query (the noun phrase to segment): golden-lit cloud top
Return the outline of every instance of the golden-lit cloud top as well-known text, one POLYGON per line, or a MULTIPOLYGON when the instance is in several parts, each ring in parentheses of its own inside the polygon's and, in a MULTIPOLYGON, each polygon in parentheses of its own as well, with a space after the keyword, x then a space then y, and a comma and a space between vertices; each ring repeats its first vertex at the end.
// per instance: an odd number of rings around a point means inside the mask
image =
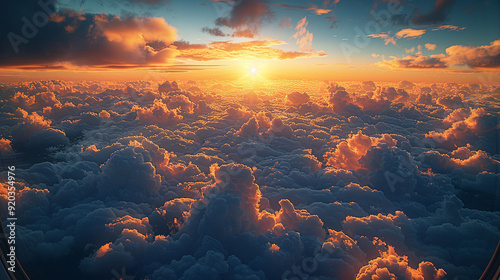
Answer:
POLYGON ((231 42, 233 41, 215 42, 206 45, 198 44, 190 44, 186 42, 177 42, 174 44, 180 52, 179 58, 184 58, 201 61, 218 60, 228 59, 231 60, 279 60, 301 58, 326 56, 325 52, 320 52, 286 51, 273 47, 286 44, 285 42, 279 40, 269 39, 264 39, 260 40, 255 40, 244 42, 231 42))

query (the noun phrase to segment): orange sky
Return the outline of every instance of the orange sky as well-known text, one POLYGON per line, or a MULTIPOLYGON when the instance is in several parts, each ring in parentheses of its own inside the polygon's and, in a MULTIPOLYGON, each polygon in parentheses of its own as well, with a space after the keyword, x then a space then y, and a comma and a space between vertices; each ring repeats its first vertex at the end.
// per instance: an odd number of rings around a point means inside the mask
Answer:
POLYGON ((178 2, 166 5, 176 13, 166 13, 153 4, 148 11, 125 13, 126 7, 117 7, 83 1, 78 5, 58 6, 47 15, 46 21, 33 26, 32 15, 41 8, 34 2, 23 10, 13 10, 6 20, 11 21, 4 37, 8 39, 0 42, 0 82, 56 79, 67 80, 189 80, 210 79, 229 80, 248 79, 305 79, 309 80, 397 82, 403 80, 418 82, 500 83, 500 77, 500 31, 494 23, 498 20, 496 14, 490 12, 498 4, 485 4, 481 12, 464 15, 460 11, 439 8, 443 1, 439 5, 415 4, 429 13, 413 13, 413 5, 402 4, 397 9, 387 4, 357 6, 347 1, 326 1, 306 7, 294 0, 287 4, 261 1, 246 1, 244 6, 228 1, 213 1, 208 6, 203 1, 189 6, 178 2), (389 13, 400 18, 411 13, 406 23, 380 22, 376 16, 389 13), (196 18, 188 19, 185 13, 196 14, 196 18), (486 21, 478 23, 478 16, 486 21), (18 19, 26 18, 28 22, 18 19))
POLYGON ((343 81, 362 81, 369 80, 383 82, 397 82, 403 80, 408 80, 414 82, 425 82, 434 83, 445 82, 468 83, 480 83, 499 84, 500 78, 498 72, 490 71, 473 73, 457 70, 443 70, 439 69, 429 70, 413 69, 395 70, 380 68, 369 65, 321 64, 321 58, 317 58, 318 63, 303 63, 299 60, 293 61, 234 61, 217 64, 212 66, 200 65, 185 65, 166 67, 159 67, 117 70, 39 70, 33 71, 17 70, 0 70, 0 81, 4 82, 59 79, 60 80, 163 80, 196 80, 211 79, 228 80, 251 79, 265 79, 269 80, 280 79, 293 79, 343 81), (251 72, 254 67, 255 74, 251 72))

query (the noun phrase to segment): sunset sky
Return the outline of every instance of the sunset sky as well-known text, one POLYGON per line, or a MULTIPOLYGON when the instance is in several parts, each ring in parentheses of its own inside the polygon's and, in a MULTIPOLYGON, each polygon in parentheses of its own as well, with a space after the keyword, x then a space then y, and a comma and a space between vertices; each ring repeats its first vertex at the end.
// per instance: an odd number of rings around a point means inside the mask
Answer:
POLYGON ((0 30, 4 39, 1 44, 0 77, 2 81, 41 79, 135 80, 140 79, 242 79, 250 77, 256 79, 370 80, 383 81, 411 80, 418 82, 464 82, 479 83, 480 79, 499 80, 500 54, 500 3, 496 1, 448 0, 424 1, 399 1, 377 0, 357 1, 335 0, 308 1, 212 0, 181 1, 143 0, 111 1, 87 0, 60 0, 55 5, 55 12, 46 17, 54 8, 51 0, 27 3, 11 3, 1 11, 3 23, 0 30))
POLYGON ((325 280, 472 280, 482 276, 500 239, 500 1, 444 0, 328 0, 294 1, 234 0, 27 0, 6 2, 0 11, 0 217, 7 235, 17 238, 9 266, 38 280, 147 280, 265 280, 284 279, 325 280), (17 226, 9 226, 13 217, 17 226))

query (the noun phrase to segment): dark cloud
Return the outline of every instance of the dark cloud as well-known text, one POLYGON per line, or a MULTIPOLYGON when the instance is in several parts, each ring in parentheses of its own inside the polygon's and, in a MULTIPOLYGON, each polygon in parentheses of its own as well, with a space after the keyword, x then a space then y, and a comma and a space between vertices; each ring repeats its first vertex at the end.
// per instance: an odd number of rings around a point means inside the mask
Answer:
POLYGON ((337 23, 341 22, 338 18, 333 16, 330 16, 325 18, 326 21, 330 21, 331 23, 329 28, 331 29, 335 27, 337 23))
POLYGON ((412 24, 422 25, 429 24, 437 24, 447 22, 449 19, 449 15, 451 10, 457 1, 455 0, 437 0, 434 2, 434 6, 432 10, 426 13, 422 13, 418 10, 414 11, 411 17, 412 24))
POLYGON ((217 28, 212 28, 204 27, 203 29, 202 27, 202 32, 208 33, 208 34, 219 37, 223 37, 227 36, 221 29, 217 28))
POLYGON ((177 55, 177 50, 168 47, 176 40, 176 29, 160 18, 130 16, 122 18, 118 16, 99 14, 89 14, 68 10, 56 10, 54 1, 36 1, 32 0, 17 7, 15 3, 10 7, 3 10, 2 19, 11 24, 3 26, 0 32, 5 39, 0 46, 2 57, 2 66, 16 67, 21 66, 36 66, 45 65, 65 68, 89 66, 95 66, 164 64, 177 55))
MULTIPOLYGON (((250 88, 239 82, 222 84, 208 80, 192 81, 138 81, 128 82, 42 81, 3 85, 2 119, 0 145, 2 164, 17 156, 16 171, 17 209, 16 244, 21 262, 30 275, 43 279, 108 279, 121 273, 142 279, 269 279, 294 278, 341 279, 408 278, 465 280, 479 278, 500 237, 498 207, 498 115, 494 109, 498 88, 490 85, 448 84, 425 84, 409 81, 395 83, 351 82, 280 81, 250 88)), ((0 207, 7 207, 8 184, 0 183, 0 207)), ((178 50, 188 48, 179 41, 178 50)))
POLYGON ((266 3, 259 0, 243 0, 235 2, 228 17, 220 17, 216 19, 215 24, 217 26, 223 26, 228 27, 234 30, 234 36, 241 37, 246 37, 253 38, 259 31, 262 21, 272 19, 273 14, 266 3))

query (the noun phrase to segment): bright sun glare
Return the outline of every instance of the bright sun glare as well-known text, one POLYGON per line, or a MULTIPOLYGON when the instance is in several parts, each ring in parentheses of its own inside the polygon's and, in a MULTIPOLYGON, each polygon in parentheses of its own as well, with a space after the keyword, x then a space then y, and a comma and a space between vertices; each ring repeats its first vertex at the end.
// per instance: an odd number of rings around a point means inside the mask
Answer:
POLYGON ((250 80, 254 81, 263 79, 266 72, 265 70, 266 70, 263 64, 249 63, 245 63, 243 64, 242 65, 242 74, 241 79, 246 80, 250 80))

